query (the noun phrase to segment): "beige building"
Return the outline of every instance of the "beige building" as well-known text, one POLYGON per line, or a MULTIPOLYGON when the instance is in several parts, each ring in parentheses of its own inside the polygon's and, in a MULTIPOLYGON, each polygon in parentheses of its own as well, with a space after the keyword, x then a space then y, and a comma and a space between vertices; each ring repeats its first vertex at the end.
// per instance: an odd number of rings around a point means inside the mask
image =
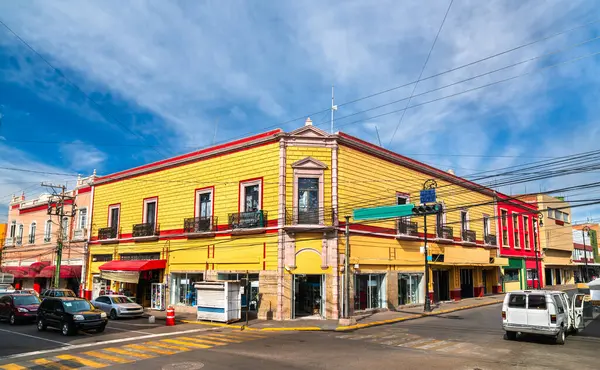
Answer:
POLYGON ((63 248, 59 284, 60 288, 69 288, 78 293, 80 288, 85 259, 85 246, 87 242, 91 210, 91 185, 92 176, 87 178, 78 178, 76 187, 65 194, 69 197, 65 202, 64 213, 71 214, 75 208, 74 216, 61 218, 54 214, 48 215, 49 206, 56 207, 57 198, 49 194, 44 194, 32 199, 25 199, 24 195, 13 197, 9 205, 7 233, 2 251, 1 272, 13 274, 15 279, 15 289, 33 289, 40 292, 51 286, 56 267, 56 250, 58 243, 62 242, 63 248), (58 232, 62 227, 63 233, 58 232))

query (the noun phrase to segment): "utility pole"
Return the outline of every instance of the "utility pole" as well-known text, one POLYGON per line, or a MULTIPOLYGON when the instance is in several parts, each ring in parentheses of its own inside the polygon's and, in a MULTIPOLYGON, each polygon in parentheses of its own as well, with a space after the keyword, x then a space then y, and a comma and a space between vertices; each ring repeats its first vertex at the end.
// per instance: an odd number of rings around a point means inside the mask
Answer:
POLYGON ((344 283, 345 287, 344 306, 344 317, 349 319, 350 315, 350 311, 349 307, 350 303, 349 294, 350 294, 349 283, 349 259, 350 249, 349 245, 350 241, 350 223, 349 225, 350 216, 345 216, 346 225, 346 236, 345 248, 344 271, 344 283))
POLYGON ((334 110, 335 112, 338 108, 337 105, 334 104, 334 87, 332 84, 331 97, 331 126, 330 130, 332 135, 334 132, 334 110))
POLYGON ((425 289, 426 293, 424 307, 425 312, 431 312, 431 303, 429 297, 429 275, 428 256, 428 252, 427 221, 427 213, 424 216, 424 251, 425 261, 424 265, 425 273, 425 289))
POLYGON ((586 231, 588 234, 590 229, 588 226, 584 226, 582 230, 583 241, 584 251, 584 256, 585 270, 584 275, 585 281, 586 283, 589 281, 588 272, 588 268, 587 253, 586 246, 585 235, 586 231))
POLYGON ((540 212, 538 215, 539 222, 534 225, 536 229, 534 232, 535 241, 534 239, 534 250, 536 266, 535 270, 536 272, 536 276, 538 283, 537 290, 541 289, 541 283, 539 267, 540 267, 539 258, 539 250, 541 247, 541 241, 539 237, 540 235, 540 227, 543 226, 543 216, 540 212))
POLYGON ((59 288, 61 264, 62 259, 63 241, 66 237, 66 231, 63 227, 63 221, 64 217, 74 217, 76 213, 76 207, 74 203, 72 206, 72 211, 66 215, 64 208, 66 199, 74 200, 74 198, 66 195, 66 186, 62 185, 57 185, 42 182, 41 185, 48 188, 52 189, 55 197, 58 197, 58 201, 53 202, 53 198, 49 199, 47 214, 51 216, 52 214, 59 216, 59 231, 57 241, 55 269, 53 284, 53 288, 59 288), (58 194, 57 189, 60 189, 60 194, 58 194))

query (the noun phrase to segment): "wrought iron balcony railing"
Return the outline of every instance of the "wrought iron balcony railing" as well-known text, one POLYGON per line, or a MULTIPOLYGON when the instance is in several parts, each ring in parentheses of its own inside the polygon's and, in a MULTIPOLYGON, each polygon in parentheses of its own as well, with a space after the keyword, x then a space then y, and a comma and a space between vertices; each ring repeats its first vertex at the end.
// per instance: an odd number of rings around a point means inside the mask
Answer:
POLYGON ((472 230, 463 230, 462 233, 462 240, 466 242, 475 243, 476 241, 476 232, 472 230))
POLYGON ((118 235, 118 231, 116 227, 108 227, 106 228, 100 228, 98 231, 98 239, 101 240, 116 239, 118 235))
POLYGON ((496 235, 492 234, 489 234, 484 236, 484 240, 485 244, 495 246, 497 245, 497 239, 496 235))
POLYGON ((449 226, 442 226, 437 228, 437 237, 441 239, 453 240, 453 228, 449 226))
POLYGON ((207 216, 203 217, 188 218, 184 219, 184 233, 192 233, 213 232, 217 231, 218 219, 216 216, 207 216))
POLYGON ((325 208, 287 208, 285 211, 285 225, 333 225, 333 209, 325 208))
POLYGON ((400 218, 397 224, 398 234, 402 235, 417 236, 418 236, 418 223, 416 222, 405 220, 407 219, 400 218))
POLYGON ((267 223, 267 212, 260 210, 258 211, 246 212, 242 212, 229 214, 229 227, 232 229, 243 229, 258 228, 262 228, 266 227, 267 223))
POLYGON ((132 232, 132 237, 136 238, 137 237, 145 237, 158 236, 159 234, 159 228, 158 224, 152 223, 140 223, 142 224, 137 224, 133 225, 132 232))

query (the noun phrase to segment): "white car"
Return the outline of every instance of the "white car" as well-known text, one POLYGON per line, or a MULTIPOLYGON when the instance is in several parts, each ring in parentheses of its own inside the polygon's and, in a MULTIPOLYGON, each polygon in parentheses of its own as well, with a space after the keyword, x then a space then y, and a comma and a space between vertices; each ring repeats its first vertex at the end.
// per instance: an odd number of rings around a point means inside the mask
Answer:
POLYGON ((105 295, 95 298, 92 302, 93 305, 107 313, 111 319, 116 320, 114 319, 125 317, 141 317, 144 312, 143 307, 124 295, 105 295))
POLYGON ((558 344, 564 344, 567 334, 576 332, 584 327, 583 310, 585 294, 576 294, 571 301, 567 294, 560 291, 524 290, 507 293, 502 306, 502 324, 505 331, 505 339, 510 340, 516 339, 518 333, 524 333, 548 336, 553 336, 558 344))

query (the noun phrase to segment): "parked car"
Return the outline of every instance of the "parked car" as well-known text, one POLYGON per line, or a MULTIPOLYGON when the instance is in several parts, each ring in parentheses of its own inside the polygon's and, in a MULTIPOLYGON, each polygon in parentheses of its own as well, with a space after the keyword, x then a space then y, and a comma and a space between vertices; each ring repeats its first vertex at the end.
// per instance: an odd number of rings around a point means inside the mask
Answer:
POLYGON ((68 289, 56 289, 52 288, 44 291, 40 296, 41 298, 52 297, 77 297, 77 296, 72 290, 68 289))
POLYGON ((95 306, 108 314, 112 320, 123 317, 139 317, 144 314, 143 307, 125 295, 104 295, 96 298, 92 302, 95 306))
POLYGON ((20 322, 25 321, 33 322, 36 318, 38 308, 40 303, 40 299, 34 295, 28 294, 10 294, 0 297, 0 319, 8 320, 11 325, 14 325, 20 322))
POLYGON ((554 337, 557 344, 564 344, 567 334, 583 329, 584 323, 583 318, 584 294, 576 294, 571 301, 566 293, 559 291, 535 291, 525 290, 507 293, 504 300, 502 310, 502 324, 505 331, 505 339, 510 340, 516 339, 519 333, 534 334, 554 337))
POLYGON ((60 329, 62 334, 66 336, 75 334, 79 330, 94 330, 99 333, 104 331, 108 320, 106 313, 101 310, 96 308, 87 300, 83 298, 63 297, 47 297, 42 302, 39 307, 37 315, 37 327, 39 331, 44 331, 48 327, 52 327, 60 329))
POLYGON ((37 292, 33 289, 20 289, 22 290, 17 290, 13 293, 16 294, 23 294, 34 295, 37 297, 39 297, 39 293, 37 292))

